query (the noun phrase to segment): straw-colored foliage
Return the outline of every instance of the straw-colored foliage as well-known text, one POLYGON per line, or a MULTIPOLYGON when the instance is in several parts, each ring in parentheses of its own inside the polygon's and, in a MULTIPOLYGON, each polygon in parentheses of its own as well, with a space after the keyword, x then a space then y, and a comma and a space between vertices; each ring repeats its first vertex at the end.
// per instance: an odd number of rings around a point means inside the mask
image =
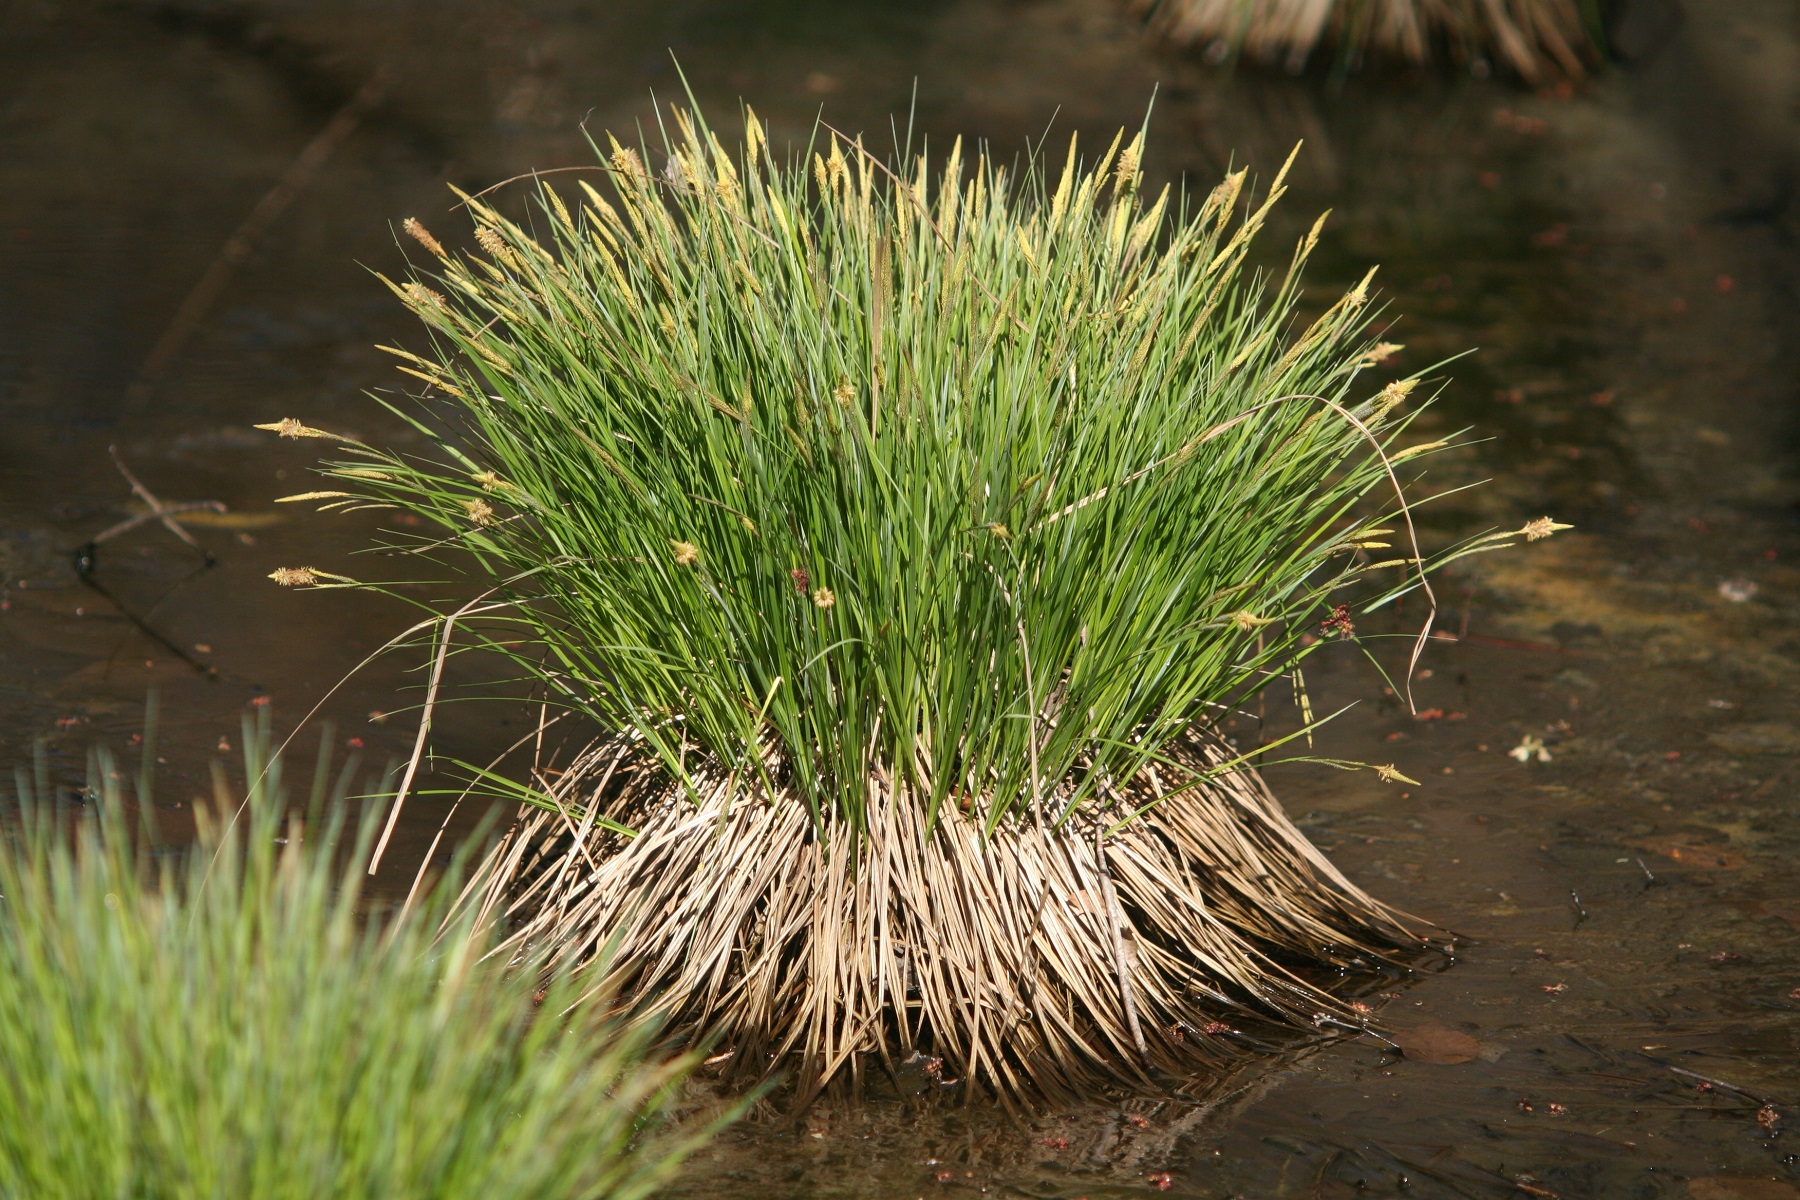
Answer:
POLYGON ((1368 280, 1298 325, 1299 271, 1320 230, 1302 240, 1285 275, 1245 278, 1245 259, 1282 181, 1257 196, 1241 171, 1199 200, 1141 193, 1141 139, 1015 175, 984 155, 879 159, 826 130, 797 164, 781 161, 752 115, 737 157, 691 115, 677 114, 662 163, 618 144, 579 207, 545 187, 535 232, 470 198, 478 256, 422 240, 431 274, 393 285, 435 336, 404 368, 431 386, 413 420, 438 450, 416 457, 351 444, 333 485, 429 519, 440 531, 396 546, 429 556, 456 552, 488 589, 441 626, 441 639, 505 655, 557 705, 607 730, 597 747, 525 798, 537 807, 478 872, 483 925, 504 919, 512 941, 583 962, 612 937, 621 949, 595 984, 650 1017, 719 1037, 747 1076, 796 1063, 806 1091, 864 1059, 925 1052, 1004 1095, 1055 1094, 1218 1062, 1246 1044, 1231 1026, 1257 1020, 1308 1024, 1334 1005, 1282 967, 1293 960, 1339 964, 1414 941, 1384 908, 1349 884, 1288 824, 1214 723, 1367 611, 1423 579, 1399 493, 1422 447, 1398 448, 1416 380, 1366 383, 1366 372, 1395 349, 1367 339, 1368 280))
POLYGON ((1495 60, 1530 83, 1560 76, 1580 79, 1594 62, 1601 41, 1597 3, 1592 0, 1135 0, 1136 9, 1149 13, 1153 29, 1178 44, 1205 47, 1214 54, 1240 53, 1255 61, 1284 63, 1292 70, 1302 69, 1321 42, 1340 51, 1424 63, 1441 53, 1459 62, 1495 60))

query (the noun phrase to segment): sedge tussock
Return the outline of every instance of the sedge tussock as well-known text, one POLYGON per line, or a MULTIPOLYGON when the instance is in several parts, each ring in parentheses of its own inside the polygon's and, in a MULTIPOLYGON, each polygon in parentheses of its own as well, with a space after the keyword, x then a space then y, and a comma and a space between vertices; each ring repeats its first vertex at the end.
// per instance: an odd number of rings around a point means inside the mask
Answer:
POLYGON ((811 1086, 903 1049, 929 1047, 1002 1096, 1050 1095, 1219 1061, 1225 1047, 1187 1033, 1238 1011, 1307 1027, 1332 1004, 1281 964, 1344 961, 1418 944, 1385 907, 1347 883, 1292 828, 1246 766, 1223 761, 1217 721, 1336 636, 1455 556, 1509 544, 1507 533, 1423 555, 1414 535, 1400 466, 1442 447, 1402 451, 1416 379, 1371 383, 1364 375, 1393 349, 1369 337, 1369 278, 1304 326, 1293 318, 1317 225, 1281 275, 1251 274, 1244 265, 1286 174, 1258 188, 1239 171, 1203 197, 1143 189, 1143 134, 1016 173, 979 151, 883 160, 823 127, 808 157, 782 161, 749 114, 743 156, 734 158, 696 112, 675 111, 661 155, 612 143, 601 188, 573 207, 544 186, 537 235, 468 196, 481 253, 391 286, 432 331, 416 428, 438 445, 380 480, 350 461, 325 471, 335 484, 424 518, 441 532, 391 543, 439 558, 457 546, 484 589, 479 609, 440 613, 439 663, 455 633, 513 663, 557 705, 605 730, 603 748, 568 769, 552 794, 519 788, 538 807, 481 869, 480 911, 521 931, 514 941, 581 961, 614 938, 620 955, 602 971, 640 1018, 727 1039, 747 1072, 794 1065, 811 1086), (1390 530, 1408 556, 1371 564, 1362 534, 1390 530))
POLYGON ((1580 80, 1597 60, 1603 40, 1598 0, 1135 0, 1135 9, 1148 13, 1152 29, 1177 44, 1205 47, 1208 57, 1219 60, 1238 53, 1256 62, 1282 63, 1291 71, 1300 72, 1321 42, 1335 45, 1340 55, 1374 55, 1422 64, 1443 53, 1458 63, 1497 62, 1530 84, 1560 77, 1580 80))

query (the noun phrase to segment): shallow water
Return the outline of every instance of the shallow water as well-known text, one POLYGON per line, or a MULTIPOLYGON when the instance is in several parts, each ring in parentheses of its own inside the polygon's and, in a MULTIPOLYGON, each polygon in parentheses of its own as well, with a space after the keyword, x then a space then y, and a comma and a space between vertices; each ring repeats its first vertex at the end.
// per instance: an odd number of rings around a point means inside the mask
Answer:
MULTIPOLYGON (((64 775, 96 738, 125 748, 153 684, 165 711, 160 797, 174 822, 247 701, 266 696, 290 722, 411 618, 402 607, 346 593, 286 594, 263 578, 281 564, 391 576, 391 563, 352 556, 372 527, 278 508, 273 497, 307 489, 309 449, 249 429, 288 415, 392 444, 402 435, 360 391, 398 382, 374 344, 412 339, 410 324, 368 272, 401 266, 391 227, 407 215, 460 237, 445 183, 475 188, 528 170, 589 162, 579 127, 627 129, 680 87, 667 48, 713 112, 747 98, 783 137, 803 138, 813 112, 884 145, 893 113, 937 140, 961 131, 1010 154, 1044 131, 1101 140, 1154 104, 1150 169, 1208 186, 1230 162, 1267 179, 1296 140, 1305 140, 1270 258, 1323 207, 1334 210, 1314 276, 1321 294, 1377 263, 1408 369, 1461 353, 1428 430, 1482 439, 1437 469, 1442 489, 1493 477, 1424 510, 1433 536, 1556 516, 1577 531, 1476 562, 1439 582, 1439 629, 1416 685, 1415 720, 1360 660, 1320 658, 1308 675, 1315 706, 1364 700, 1320 737, 1323 753, 1401 766, 1417 788, 1303 766, 1270 772, 1291 813, 1368 889, 1463 935, 1456 964, 1369 995, 1390 1029, 1437 1023, 1475 1036, 1480 1056, 1457 1066, 1404 1061, 1368 1037, 1303 1048, 1178 1102, 1112 1104, 1020 1123, 952 1104, 815 1113, 799 1126, 746 1126, 695 1160, 677 1195, 914 1197, 928 1194, 1270 1196, 1800 1196, 1800 868, 1795 386, 1800 18, 1780 0, 1689 0, 1686 25, 1595 85, 1559 97, 1461 78, 1293 79, 1210 72, 1149 45, 1108 0, 590 4, 187 3, 13 4, 0 18, 0 757, 17 760, 40 730, 64 775), (356 90, 385 69, 385 93, 267 229, 153 387, 127 400, 138 367, 231 232, 356 90), (169 644, 151 640, 73 572, 70 552, 130 511, 109 446, 163 499, 223 501, 230 513, 194 530, 217 566, 150 525, 101 546, 95 578, 169 644), (1530 734, 1549 758, 1508 756, 1530 734)), ((411 749, 418 655, 375 664, 321 706, 374 763, 411 749)), ((499 751, 530 727, 514 706, 466 702, 439 714, 437 745, 465 759, 499 751)), ((415 858, 440 809, 421 799, 408 822, 415 858)))

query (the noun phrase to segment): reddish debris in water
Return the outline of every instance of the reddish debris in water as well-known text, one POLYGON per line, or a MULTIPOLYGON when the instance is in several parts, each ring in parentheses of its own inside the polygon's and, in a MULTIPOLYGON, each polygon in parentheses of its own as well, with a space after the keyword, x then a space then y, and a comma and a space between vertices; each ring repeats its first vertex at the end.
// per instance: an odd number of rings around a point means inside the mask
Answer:
POLYGON ((1174 1181, 1173 1176, 1167 1172, 1161 1172, 1148 1175, 1148 1181, 1160 1191, 1167 1191, 1172 1188, 1174 1181))
POLYGON ((1150 1125, 1150 1121, 1146 1118, 1138 1114, 1127 1114, 1127 1121, 1135 1128, 1141 1129, 1146 1128, 1150 1125))
POLYGON ((1063 1150, 1068 1149, 1070 1144, 1067 1138, 1060 1137, 1049 1137, 1041 1139, 1040 1144, 1054 1149, 1063 1150))
POLYGON ((1529 1113, 1534 1111, 1534 1107, 1528 1098, 1523 1097, 1516 1101, 1516 1107, 1522 1112, 1529 1113))
POLYGON ((1779 1110, 1772 1103, 1765 1103, 1757 1110, 1756 1117, 1757 1124, 1767 1131, 1773 1132, 1780 1120, 1779 1110))
POLYGON ((1220 1022, 1214 1021, 1208 1023, 1203 1027, 1202 1032, 1211 1035, 1215 1035, 1228 1034, 1234 1032, 1229 1026, 1220 1022))
POLYGON ((935 1178, 938 1183, 947 1183, 952 1182, 955 1178, 955 1172, 951 1170, 936 1171, 935 1178))
POLYGON ((1549 1115, 1556 1116, 1565 1115, 1568 1110, 1563 1104, 1555 1102, 1550 1102, 1546 1105, 1546 1109, 1549 1115))
POLYGON ((1559 983, 1548 985, 1540 985, 1541 990, 1548 994, 1559 994, 1567 990, 1567 983, 1559 983))

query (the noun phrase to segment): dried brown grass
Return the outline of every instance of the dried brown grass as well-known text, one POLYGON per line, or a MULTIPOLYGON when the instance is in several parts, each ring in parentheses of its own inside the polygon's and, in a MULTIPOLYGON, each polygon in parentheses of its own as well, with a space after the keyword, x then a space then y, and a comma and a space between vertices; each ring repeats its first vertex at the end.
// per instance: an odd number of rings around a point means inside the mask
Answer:
POLYGON ((984 836, 979 805, 946 805, 932 826, 920 804, 872 778, 865 830, 840 829, 791 797, 767 796, 721 772, 697 772, 696 795, 684 794, 625 738, 591 748, 556 789, 562 812, 529 807, 482 864, 468 893, 483 919, 510 929, 500 954, 550 947, 554 958, 594 964, 591 995, 628 997, 626 1016, 712 1042, 740 1083, 788 1071, 802 1104, 832 1081, 926 1055, 943 1060, 942 1076, 1013 1101, 1069 1101, 1105 1088, 1147 1089, 1216 1072, 1279 1030, 1349 1028, 1356 1014, 1296 972, 1297 961, 1352 969, 1422 944, 1406 919, 1352 884, 1292 825, 1257 774, 1245 767, 1206 777, 1228 758, 1224 746, 1192 738, 1174 752, 1178 762, 1109 795, 1106 814, 1086 805, 1058 828, 1055 794, 984 836), (1162 796, 1146 813, 1114 830, 1106 824, 1162 796), (635 828, 634 838, 605 830, 601 817, 635 828))

